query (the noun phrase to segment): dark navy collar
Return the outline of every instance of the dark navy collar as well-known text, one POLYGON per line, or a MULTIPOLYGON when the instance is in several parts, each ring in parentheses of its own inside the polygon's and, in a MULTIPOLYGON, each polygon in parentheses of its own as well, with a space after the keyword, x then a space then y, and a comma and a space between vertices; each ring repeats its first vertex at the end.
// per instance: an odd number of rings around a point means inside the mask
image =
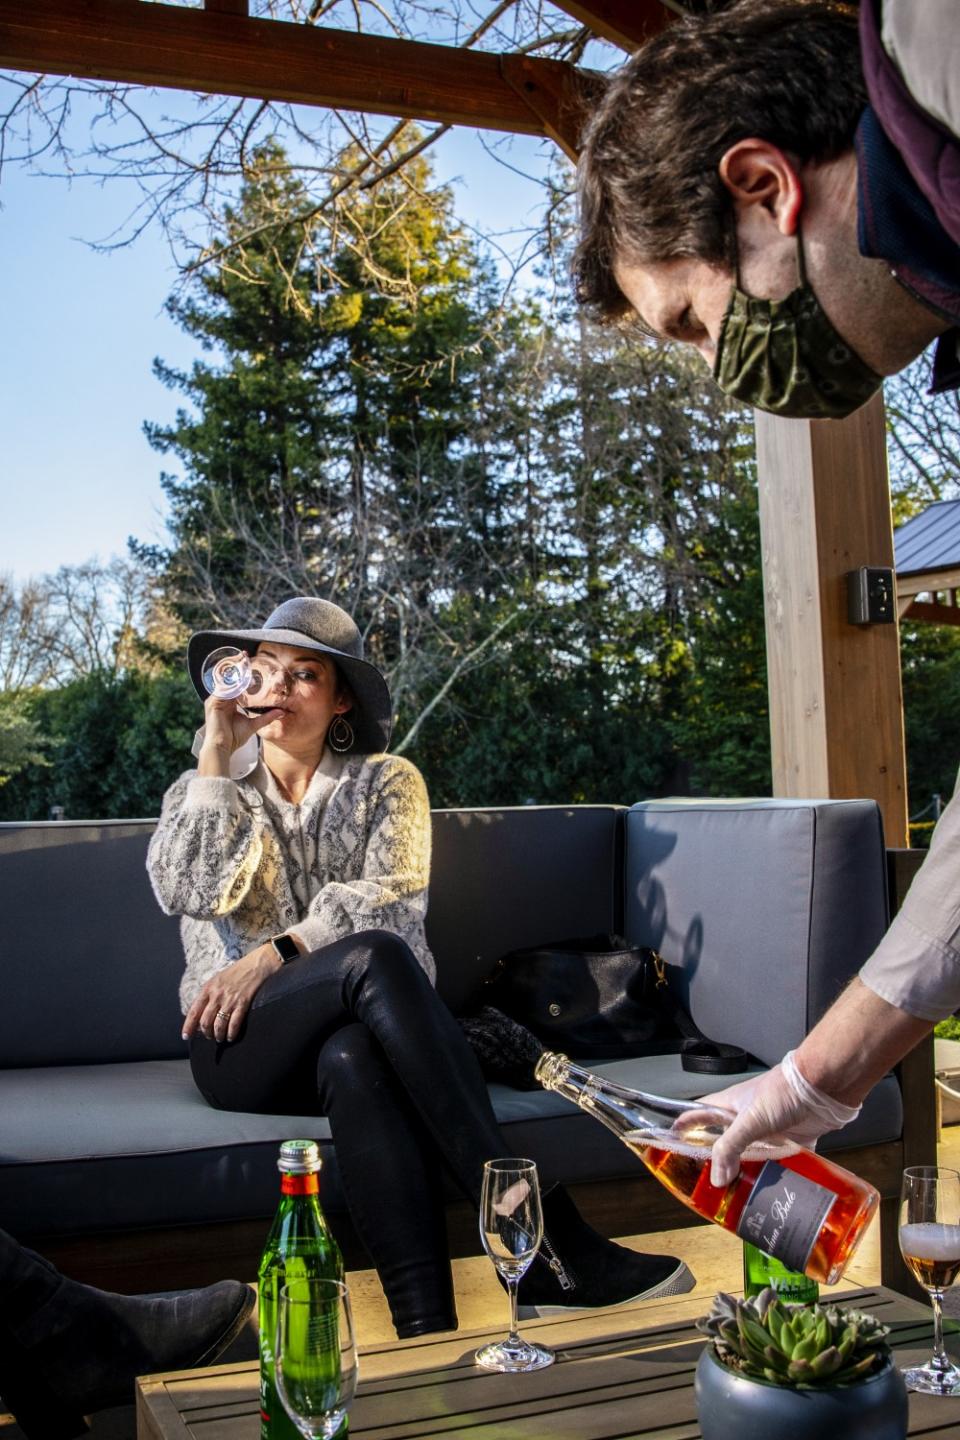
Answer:
MULTIPOLYGON (((921 303, 960 326, 960 292, 956 243, 941 226, 932 207, 912 177, 898 151, 886 135, 875 112, 868 106, 861 117, 855 137, 858 183, 858 244, 861 255, 886 260, 898 281, 921 303)), ((934 358, 932 393, 960 387, 960 332, 956 327, 939 337, 934 358)))

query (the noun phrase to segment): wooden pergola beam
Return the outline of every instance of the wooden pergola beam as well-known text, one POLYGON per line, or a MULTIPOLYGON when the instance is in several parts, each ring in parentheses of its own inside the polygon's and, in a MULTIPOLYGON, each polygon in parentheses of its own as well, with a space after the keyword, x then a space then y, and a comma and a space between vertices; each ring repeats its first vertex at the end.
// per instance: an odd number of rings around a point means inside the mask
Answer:
POLYGON ((357 110, 389 116, 548 136, 574 157, 587 105, 598 79, 564 62, 480 52, 278 21, 248 18, 232 0, 217 0, 207 9, 193 9, 133 0, 0 0, 0 67, 201 92, 357 110))
POLYGON ((936 593, 960 588, 960 567, 953 566, 931 571, 897 575, 896 585, 898 598, 917 595, 923 593, 936 593))
POLYGON ((960 607, 956 602, 956 591, 952 603, 909 601, 904 611, 898 610, 898 618, 939 625, 960 625, 960 607))
POLYGON ((960 625, 960 567, 954 566, 932 571, 903 575, 898 574, 896 578, 897 608, 898 620, 909 619, 928 623, 960 625), (916 598, 923 594, 931 596, 929 601, 921 602, 916 598), (945 594, 949 599, 942 601, 938 597, 945 594))
POLYGON ((672 14, 661 0, 584 0, 555 0, 557 7, 579 21, 597 35, 615 44, 626 51, 632 52, 671 22, 672 14))

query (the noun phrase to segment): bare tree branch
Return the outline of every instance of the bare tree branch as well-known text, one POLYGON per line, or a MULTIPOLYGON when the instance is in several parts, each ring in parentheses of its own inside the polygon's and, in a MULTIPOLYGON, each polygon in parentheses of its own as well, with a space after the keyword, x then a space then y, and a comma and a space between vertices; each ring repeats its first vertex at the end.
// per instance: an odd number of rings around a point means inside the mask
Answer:
POLYGON ((416 719, 399 742, 392 746, 393 754, 403 754, 414 742, 422 726, 432 713, 446 698, 462 675, 479 663, 481 657, 518 618, 519 612, 515 610, 476 645, 459 659, 441 686, 419 712, 416 719))

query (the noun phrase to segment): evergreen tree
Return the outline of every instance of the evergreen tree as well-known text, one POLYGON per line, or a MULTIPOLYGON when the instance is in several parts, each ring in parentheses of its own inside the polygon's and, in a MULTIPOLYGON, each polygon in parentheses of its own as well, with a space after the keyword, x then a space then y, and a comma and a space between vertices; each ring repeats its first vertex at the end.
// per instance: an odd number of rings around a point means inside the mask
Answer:
POLYGON ((80 677, 56 689, 34 691, 21 697, 24 716, 45 739, 43 763, 25 766, 0 788, 0 820, 48 820, 52 806, 62 807, 68 819, 143 818, 158 814, 163 793, 174 777, 190 764, 190 745, 201 716, 194 691, 185 675, 155 676, 131 671, 113 674, 101 671, 80 677))
POLYGON ((455 223, 450 192, 435 188, 424 158, 343 205, 334 223, 277 227, 280 217, 304 214, 306 198, 275 149, 262 152, 225 224, 221 264, 172 313, 223 363, 197 363, 189 375, 159 369, 196 407, 150 438, 182 459, 183 475, 164 479, 171 502, 171 547, 149 557, 163 576, 169 608, 189 625, 245 624, 289 594, 305 588, 337 600, 358 617, 372 658, 390 674, 398 711, 397 738, 424 767, 437 803, 636 798, 654 791, 737 782, 762 791, 768 787, 762 630, 746 593, 759 568, 753 476, 740 413, 718 397, 701 369, 670 352, 586 329, 564 302, 501 303, 488 265, 455 223))

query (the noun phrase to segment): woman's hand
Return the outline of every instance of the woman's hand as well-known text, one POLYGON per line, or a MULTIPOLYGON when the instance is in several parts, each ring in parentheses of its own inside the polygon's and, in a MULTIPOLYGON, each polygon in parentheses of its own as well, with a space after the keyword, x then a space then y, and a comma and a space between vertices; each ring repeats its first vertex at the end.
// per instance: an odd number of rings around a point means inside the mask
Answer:
POLYGON ((280 716, 284 712, 276 707, 261 715, 248 716, 241 712, 236 699, 229 700, 211 696, 205 703, 205 733, 199 756, 198 775, 228 776, 230 758, 251 736, 280 716))
POLYGON ((236 1039, 254 996, 266 979, 280 968, 282 962, 271 944, 266 942, 218 972, 208 980, 186 1014, 182 1033, 185 1040, 191 1038, 197 1031, 219 1042, 231 1042, 236 1039))

